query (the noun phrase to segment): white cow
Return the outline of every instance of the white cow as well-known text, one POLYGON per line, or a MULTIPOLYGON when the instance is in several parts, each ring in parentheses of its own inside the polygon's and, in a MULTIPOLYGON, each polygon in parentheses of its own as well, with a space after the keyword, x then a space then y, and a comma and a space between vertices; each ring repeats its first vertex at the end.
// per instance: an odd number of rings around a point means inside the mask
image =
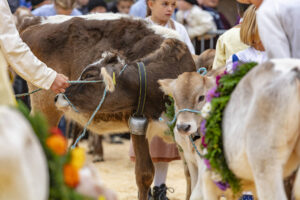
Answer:
MULTIPOLYGON (((223 124, 223 142, 226 159, 229 167, 237 177, 243 180, 244 185, 248 186, 244 190, 254 190, 251 186, 251 182, 255 183, 256 190, 258 198, 264 200, 287 200, 283 185, 283 179, 288 176, 294 171, 297 170, 300 162, 300 141, 299 137, 300 131, 300 60, 290 59, 284 59, 282 60, 272 60, 256 67, 245 76, 238 85, 233 93, 224 113, 223 124)), ((198 75, 190 73, 189 78, 179 84, 175 82, 181 80, 164 80, 161 84, 164 91, 168 94, 173 94, 175 101, 176 107, 180 109, 184 108, 197 109, 200 105, 196 103, 200 96, 205 94, 203 88, 191 81, 198 75)), ((220 198, 220 190, 217 189, 210 176, 208 170, 202 170, 199 176, 200 189, 198 189, 198 194, 197 199, 214 200, 220 198)), ((175 132, 181 129, 181 137, 194 133, 200 117, 191 113, 181 113, 178 118, 177 124, 175 128, 175 132), (178 126, 184 125, 182 129, 178 126)), ((296 199, 300 199, 299 191, 300 189, 300 175, 298 174, 294 187, 296 199)), ((203 169, 203 163, 197 166, 203 169)))

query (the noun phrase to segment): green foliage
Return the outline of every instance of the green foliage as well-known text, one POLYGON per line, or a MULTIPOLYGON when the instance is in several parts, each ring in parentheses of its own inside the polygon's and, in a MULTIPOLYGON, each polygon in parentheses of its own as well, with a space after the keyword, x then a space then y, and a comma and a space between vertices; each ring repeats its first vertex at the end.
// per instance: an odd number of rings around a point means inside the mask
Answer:
POLYGON ((219 81, 219 85, 216 91, 220 93, 220 96, 212 99, 211 103, 212 109, 206 123, 206 127, 205 142, 208 146, 207 147, 207 154, 204 156, 208 159, 213 170, 220 174, 224 182, 230 183, 229 184, 234 193, 239 193, 241 190, 241 185, 240 181, 232 172, 228 167, 223 151, 222 134, 222 124, 223 112, 230 98, 231 93, 232 93, 239 82, 252 68, 256 66, 256 63, 247 63, 239 66, 235 73, 231 74, 224 75, 219 81))
MULTIPOLYGON (((174 99, 173 98, 169 96, 169 99, 170 103, 165 103, 166 110, 166 114, 165 114, 169 121, 172 121, 175 115, 174 99)), ((170 129, 166 131, 165 134, 168 135, 172 136, 175 141, 174 136, 174 128, 176 123, 171 124, 167 123, 169 128, 170 129)))
POLYGON ((45 118, 42 114, 38 113, 34 114, 35 115, 30 115, 28 108, 20 101, 18 103, 18 108, 17 108, 30 123, 43 148, 45 154, 47 159, 49 172, 50 184, 49 196, 49 200, 86 200, 90 199, 79 194, 73 189, 67 186, 64 182, 63 167, 70 159, 70 152, 63 156, 60 156, 56 154, 46 146, 46 141, 49 136, 49 131, 48 133, 49 128, 47 122, 45 118))

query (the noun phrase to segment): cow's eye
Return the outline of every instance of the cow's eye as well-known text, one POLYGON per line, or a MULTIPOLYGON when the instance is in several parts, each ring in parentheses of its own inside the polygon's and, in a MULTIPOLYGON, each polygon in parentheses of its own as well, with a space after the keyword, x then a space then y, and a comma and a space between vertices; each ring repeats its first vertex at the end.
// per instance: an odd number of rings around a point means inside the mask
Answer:
POLYGON ((204 94, 203 96, 202 94, 200 97, 199 95, 198 102, 202 102, 205 98, 204 94))
POLYGON ((92 78, 94 75, 92 74, 86 74, 84 77, 84 79, 92 78))

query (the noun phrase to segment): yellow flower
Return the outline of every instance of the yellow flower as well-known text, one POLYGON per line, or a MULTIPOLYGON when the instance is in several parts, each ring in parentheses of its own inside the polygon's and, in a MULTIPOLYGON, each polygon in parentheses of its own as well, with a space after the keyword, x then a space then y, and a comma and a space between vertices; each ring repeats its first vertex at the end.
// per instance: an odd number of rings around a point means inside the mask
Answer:
POLYGON ((81 168, 82 168, 85 162, 85 152, 83 148, 75 147, 77 148, 74 148, 71 152, 71 160, 70 164, 79 170, 81 168))
POLYGON ((47 138, 46 143, 49 148, 54 152, 59 155, 64 155, 66 153, 67 149, 67 141, 63 136, 59 135, 51 135, 51 136, 47 138))
POLYGON ((69 164, 66 164, 64 167, 63 172, 64 170, 64 180, 65 182, 69 187, 74 188, 78 185, 80 180, 79 179, 79 173, 77 168, 69 164))
POLYGON ((98 197, 98 200, 106 200, 106 198, 105 197, 101 195, 101 196, 98 197))

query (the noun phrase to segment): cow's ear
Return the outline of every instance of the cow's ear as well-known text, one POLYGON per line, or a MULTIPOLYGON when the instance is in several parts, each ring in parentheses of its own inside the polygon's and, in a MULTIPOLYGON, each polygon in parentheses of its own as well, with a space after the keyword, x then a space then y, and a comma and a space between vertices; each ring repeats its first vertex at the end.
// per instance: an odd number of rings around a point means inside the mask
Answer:
POLYGON ((111 92, 113 92, 115 90, 115 86, 113 78, 107 71, 105 67, 102 67, 101 70, 101 74, 103 78, 104 83, 105 82, 107 89, 111 92))
POLYGON ((160 88, 164 93, 165 94, 171 96, 173 95, 173 92, 175 88, 176 79, 161 79, 163 80, 158 80, 159 86, 160 84, 160 88))

